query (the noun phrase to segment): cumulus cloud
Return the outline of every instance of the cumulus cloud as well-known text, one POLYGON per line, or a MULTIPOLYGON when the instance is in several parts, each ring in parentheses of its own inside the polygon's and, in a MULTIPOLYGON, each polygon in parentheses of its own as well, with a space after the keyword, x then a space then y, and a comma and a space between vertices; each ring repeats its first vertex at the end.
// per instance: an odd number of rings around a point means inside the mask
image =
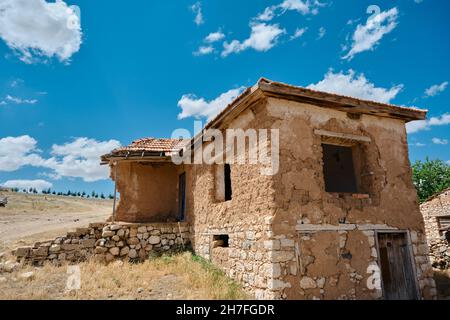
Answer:
POLYGON ((229 104, 243 91, 244 87, 241 87, 236 89, 232 89, 222 94, 213 100, 209 101, 203 98, 199 98, 193 94, 189 94, 183 95, 181 99, 178 101, 178 105, 183 111, 178 115, 178 119, 183 119, 189 117, 193 117, 197 118, 206 117, 209 121, 229 104))
POLYGON ((450 124, 450 114, 447 113, 440 116, 431 118, 426 120, 422 120, 410 122, 406 124, 406 128, 408 133, 412 134, 420 131, 429 130, 434 126, 441 126, 450 124))
POLYGON ((379 43, 383 36, 394 30, 398 23, 397 21, 398 15, 398 9, 395 7, 391 9, 371 16, 367 20, 365 24, 358 24, 358 25, 352 37, 352 43, 349 51, 342 59, 350 60, 357 54, 366 51, 373 50, 379 43))
POLYGON ((8 137, 0 139, 0 171, 15 171, 25 166, 31 166, 43 168, 51 170, 50 177, 57 179, 64 177, 81 178, 85 181, 90 182, 108 178, 108 168, 104 166, 100 166, 100 156, 107 153, 121 145, 117 140, 102 141, 98 141, 84 137, 75 139, 71 142, 60 145, 53 145, 51 151, 51 157, 46 159, 41 156, 41 152, 37 147, 37 140, 27 135, 16 137, 8 137))
POLYGON ((98 141, 84 137, 82 137, 74 140, 74 141, 60 145, 53 145, 51 153, 53 156, 45 161, 45 167, 53 170, 52 177, 56 179, 64 177, 82 178, 84 181, 89 182, 105 179, 107 179, 109 170, 107 166, 100 166, 99 159, 101 155, 108 153, 112 150, 120 146, 119 142, 115 140, 103 141, 98 141))
POLYGON ((394 99, 402 89, 404 85, 398 85, 388 88, 377 87, 366 78, 362 73, 358 75, 351 69, 350 69, 347 74, 342 72, 334 73, 333 70, 329 70, 327 74, 325 74, 324 79, 315 84, 310 84, 308 88, 315 90, 328 92, 338 94, 369 100, 375 101, 383 103, 387 103, 394 99))
POLYGON ((0 37, 5 41, 7 45, 19 55, 21 60, 27 63, 32 63, 38 61, 43 57, 49 58, 56 57, 61 61, 69 61, 70 57, 79 50, 82 40, 82 34, 79 16, 74 6, 68 6, 64 1, 48 2, 44 0, 0 0, 0 37))
POLYGON ((200 25, 204 23, 204 20, 202 10, 202 6, 200 1, 198 1, 190 7, 192 12, 194 12, 195 15, 194 22, 196 25, 200 25))
POLYGON ((448 81, 442 82, 444 83, 434 85, 430 87, 425 90, 425 96, 428 97, 432 97, 437 95, 442 92, 446 89, 448 85, 448 81))
POLYGON ((218 30, 217 32, 210 33, 209 35, 204 38, 205 42, 209 43, 213 43, 222 40, 225 36, 225 35, 222 31, 218 30))
POLYGON ((0 139, 0 171, 12 172, 24 166, 30 165, 31 166, 40 166, 45 160, 39 155, 39 151, 37 148, 37 141, 33 138, 27 135, 17 137, 7 137, 0 139))
POLYGON ((243 41, 234 40, 229 43, 224 41, 224 48, 221 54, 223 58, 232 53, 237 53, 251 48, 257 51, 267 51, 274 47, 277 43, 279 36, 286 33, 286 29, 281 29, 278 24, 253 23, 249 26, 251 26, 251 32, 250 37, 243 41))
POLYGON ((278 16, 282 15, 288 11, 295 11, 303 15, 316 15, 318 12, 318 8, 325 5, 317 1, 312 1, 308 0, 304 1, 300 0, 286 0, 276 5, 271 5, 273 6, 266 7, 262 13, 258 14, 255 20, 260 21, 270 21, 274 18, 278 16))
POLYGON ((200 46, 197 51, 196 50, 193 54, 196 56, 199 56, 206 55, 210 54, 214 52, 214 47, 212 46, 200 46))
POLYGON ((3 183, 2 186, 8 188, 17 188, 21 190, 25 189, 28 190, 31 188, 36 189, 39 193, 43 190, 48 189, 53 187, 53 184, 45 180, 37 179, 39 180, 9 180, 3 183))
POLYGON ((442 145, 446 145, 448 144, 448 140, 447 139, 435 138, 437 137, 433 138, 432 137, 432 142, 435 144, 442 145))

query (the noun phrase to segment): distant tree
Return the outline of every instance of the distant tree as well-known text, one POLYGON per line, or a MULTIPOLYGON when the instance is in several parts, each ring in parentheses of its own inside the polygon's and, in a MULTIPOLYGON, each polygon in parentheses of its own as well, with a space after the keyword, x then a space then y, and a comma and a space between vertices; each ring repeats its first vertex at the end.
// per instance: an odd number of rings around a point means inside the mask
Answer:
POLYGON ((84 197, 86 196, 86 192, 84 190, 81 195, 81 197, 85 198, 84 197))
POLYGON ((95 191, 92 191, 91 196, 93 198, 95 198, 96 194, 95 191))
POLYGON ((81 197, 81 193, 79 192, 78 192, 75 194, 79 197, 81 197))
POLYGON ((100 197, 101 199, 105 199, 105 197, 103 193, 101 193, 100 197))
POLYGON ((33 192, 33 188, 31 186, 29 189, 29 193, 32 193, 33 192))
POLYGON ((36 188, 33 188, 32 192, 35 194, 39 193, 38 192, 36 188))
POLYGON ((56 191, 53 191, 52 194, 55 195, 57 194, 56 191))
POLYGON ((23 189, 24 194, 25 193, 28 193, 28 190, 27 189, 23 189))
POLYGON ((413 181, 415 186, 421 203, 423 202, 433 195, 442 191, 450 186, 450 166, 441 160, 430 160, 427 156, 425 162, 420 161, 416 161, 412 166, 413 172, 413 181))
POLYGON ((114 196, 111 194, 109 194, 108 198, 110 199, 114 199, 114 196))

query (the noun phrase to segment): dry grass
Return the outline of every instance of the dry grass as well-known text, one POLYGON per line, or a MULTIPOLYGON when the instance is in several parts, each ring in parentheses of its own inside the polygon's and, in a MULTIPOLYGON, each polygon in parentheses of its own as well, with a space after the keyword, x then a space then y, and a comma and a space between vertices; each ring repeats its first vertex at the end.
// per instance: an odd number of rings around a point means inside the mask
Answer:
POLYGON ((238 284, 228 278, 219 270, 203 259, 186 252, 171 256, 153 257, 143 263, 134 264, 128 263, 121 264, 115 263, 107 265, 89 262, 79 264, 81 272, 81 289, 68 292, 65 288, 68 275, 66 266, 57 267, 49 264, 39 269, 28 266, 11 274, 3 274, 7 281, 0 282, 0 299, 244 299, 248 298, 246 294, 238 284), (34 271, 33 279, 24 280, 19 275, 29 271, 34 271))

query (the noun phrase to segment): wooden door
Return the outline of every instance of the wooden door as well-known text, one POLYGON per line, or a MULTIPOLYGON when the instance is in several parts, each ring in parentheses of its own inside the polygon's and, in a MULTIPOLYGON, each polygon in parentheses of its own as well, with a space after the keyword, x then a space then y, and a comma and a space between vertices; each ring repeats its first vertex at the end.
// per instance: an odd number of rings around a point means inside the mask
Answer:
POLYGON ((410 251, 405 233, 378 233, 378 243, 380 256, 381 272, 385 299, 390 300, 409 300, 418 299, 418 297, 414 273, 410 251))
POLYGON ((184 221, 185 219, 186 196, 186 175, 187 174, 183 173, 179 176, 179 217, 179 221, 184 221))

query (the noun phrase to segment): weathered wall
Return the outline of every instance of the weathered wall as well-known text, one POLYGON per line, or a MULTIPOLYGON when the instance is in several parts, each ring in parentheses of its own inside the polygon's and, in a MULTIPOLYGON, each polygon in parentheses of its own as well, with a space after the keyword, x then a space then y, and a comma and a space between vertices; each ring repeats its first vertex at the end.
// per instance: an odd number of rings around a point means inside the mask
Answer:
MULTIPOLYGON (((116 213, 116 220, 128 222, 159 222, 176 221, 178 212, 177 201, 177 196, 178 178, 176 166, 171 163, 163 163, 159 164, 155 163, 123 162, 119 162, 119 166, 117 171, 117 188, 120 195, 120 199, 116 213)), ((113 180, 115 172, 113 169, 111 173, 113 180)))
POLYGON ((438 220, 439 217, 450 217, 450 188, 420 206, 420 209, 422 213, 425 224, 425 230, 430 253, 430 259, 434 267, 445 269, 450 268, 450 243, 445 239, 444 235, 440 230, 440 226, 438 220))
POLYGON ((424 297, 430 298, 436 294, 431 269, 422 249, 424 225, 419 210, 417 196, 412 182, 404 123, 400 120, 364 115, 358 120, 352 120, 344 113, 300 103, 269 99, 267 106, 269 116, 273 117, 273 128, 280 128, 280 172, 274 177, 276 212, 273 222, 273 231, 275 236, 295 242, 298 248, 291 247, 292 258, 281 263, 280 291, 289 298, 349 299, 358 298, 378 298, 380 293, 367 288, 370 266, 377 262, 377 253, 374 247, 374 232, 381 229, 404 230, 415 232, 417 247, 421 248, 421 252, 414 252, 416 260, 417 278, 424 297), (361 154, 361 194, 338 194, 325 192, 323 172, 322 149, 323 137, 314 133, 315 129, 369 137, 372 141, 358 143, 361 154), (314 231, 307 230, 307 234, 302 233, 302 225, 309 225, 314 231), (295 269, 292 265, 297 263, 302 267, 295 269), (355 225, 354 229, 347 230, 349 225, 355 225), (364 226, 362 231, 358 230, 360 225, 364 226), (333 229, 328 226, 341 226, 333 229))
POLYGON ((141 224, 117 223, 113 224, 101 223, 91 223, 88 228, 79 228, 75 231, 69 233, 65 236, 50 240, 36 243, 31 247, 20 247, 13 252, 19 261, 36 265, 41 265, 45 262, 60 264, 66 262, 79 262, 92 258, 104 262, 110 262, 117 259, 124 260, 145 260, 151 251, 157 251, 164 252, 181 249, 188 246, 190 242, 189 225, 182 223, 163 223, 141 224))

